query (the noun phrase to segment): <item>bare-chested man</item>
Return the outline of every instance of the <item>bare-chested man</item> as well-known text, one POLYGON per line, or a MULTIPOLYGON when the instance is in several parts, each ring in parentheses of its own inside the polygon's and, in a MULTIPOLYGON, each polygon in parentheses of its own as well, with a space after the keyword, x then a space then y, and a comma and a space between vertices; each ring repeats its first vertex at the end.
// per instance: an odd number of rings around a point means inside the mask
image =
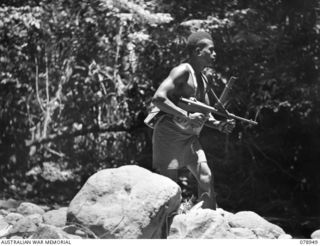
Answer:
POLYGON ((189 61, 173 68, 169 75, 160 85, 153 98, 153 103, 164 113, 154 126, 153 139, 153 165, 161 174, 177 181, 177 169, 183 167, 187 167, 196 178, 200 188, 200 194, 198 194, 203 203, 204 208, 216 209, 216 204, 215 195, 213 187, 213 178, 204 152, 199 142, 198 138, 203 125, 211 127, 227 133, 231 132, 235 125, 234 121, 218 121, 211 115, 205 115, 201 113, 189 113, 177 106, 180 97, 189 98, 191 97, 210 105, 206 79, 202 72, 205 67, 212 67, 216 55, 212 38, 207 32, 197 32, 192 34, 188 37, 187 46, 189 53, 189 61))

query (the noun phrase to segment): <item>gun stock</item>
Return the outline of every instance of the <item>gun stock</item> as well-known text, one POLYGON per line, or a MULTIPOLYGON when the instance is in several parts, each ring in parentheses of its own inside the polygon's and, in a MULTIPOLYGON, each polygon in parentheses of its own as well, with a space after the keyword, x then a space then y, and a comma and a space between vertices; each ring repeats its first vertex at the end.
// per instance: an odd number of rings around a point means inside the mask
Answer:
POLYGON ((207 105, 201 102, 195 101, 185 98, 180 98, 178 105, 181 108, 189 112, 199 112, 205 114, 212 113, 223 117, 229 119, 239 120, 253 125, 259 124, 255 121, 240 117, 226 111, 222 112, 213 107, 207 105))
POLYGON ((225 86, 225 87, 219 99, 223 106, 225 107, 228 101, 229 94, 235 81, 238 78, 234 77, 231 77, 230 79, 225 86))

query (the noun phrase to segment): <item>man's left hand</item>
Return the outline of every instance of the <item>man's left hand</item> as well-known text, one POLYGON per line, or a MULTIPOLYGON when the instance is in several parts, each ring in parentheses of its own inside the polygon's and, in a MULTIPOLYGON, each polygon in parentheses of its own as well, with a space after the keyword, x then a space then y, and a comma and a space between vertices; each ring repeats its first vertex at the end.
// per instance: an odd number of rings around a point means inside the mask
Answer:
POLYGON ((232 132, 235 126, 235 120, 231 119, 229 119, 225 121, 221 121, 219 125, 219 130, 224 133, 228 134, 232 132))

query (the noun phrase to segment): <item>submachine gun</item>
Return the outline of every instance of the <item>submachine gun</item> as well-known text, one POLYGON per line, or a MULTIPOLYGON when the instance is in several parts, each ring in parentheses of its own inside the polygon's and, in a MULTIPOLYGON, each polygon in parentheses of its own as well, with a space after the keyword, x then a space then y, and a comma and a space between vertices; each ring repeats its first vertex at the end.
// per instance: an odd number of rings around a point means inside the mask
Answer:
POLYGON ((179 99, 178 106, 183 109, 189 112, 197 112, 205 114, 212 113, 223 117, 227 119, 232 119, 242 121, 253 125, 257 125, 258 123, 256 121, 237 116, 227 111, 225 107, 228 101, 228 96, 235 80, 236 79, 235 77, 231 77, 229 81, 227 83, 219 99, 212 89, 211 88, 212 95, 213 95, 216 102, 214 107, 208 105, 204 103, 200 102, 193 98, 188 99, 182 97, 179 99))

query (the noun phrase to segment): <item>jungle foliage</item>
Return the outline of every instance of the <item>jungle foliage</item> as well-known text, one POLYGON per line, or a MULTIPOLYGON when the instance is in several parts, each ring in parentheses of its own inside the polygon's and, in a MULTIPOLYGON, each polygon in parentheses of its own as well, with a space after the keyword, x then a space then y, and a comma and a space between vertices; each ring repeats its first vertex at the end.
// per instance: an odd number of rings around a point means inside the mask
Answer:
MULTIPOLYGON (((151 169, 151 131, 142 123, 155 90, 171 69, 185 58, 184 46, 187 35, 192 31, 201 28, 211 33, 214 38, 217 56, 216 73, 216 91, 220 91, 231 75, 237 77, 228 109, 233 113, 260 121, 256 128, 240 123, 229 137, 216 131, 205 129, 201 137, 213 170, 219 202, 222 207, 231 210, 251 209, 265 214, 308 215, 319 214, 320 195, 319 165, 320 129, 319 59, 320 47, 320 6, 316 0, 263 0, 259 1, 243 0, 211 1, 189 0, 176 1, 134 0, 83 0, 79 1, 61 0, 2 1, 0 8, 0 156, 1 184, 4 196, 62 202, 70 200, 87 178, 99 169, 135 164, 151 169)), ((189 195, 187 186, 184 195, 189 195)))

